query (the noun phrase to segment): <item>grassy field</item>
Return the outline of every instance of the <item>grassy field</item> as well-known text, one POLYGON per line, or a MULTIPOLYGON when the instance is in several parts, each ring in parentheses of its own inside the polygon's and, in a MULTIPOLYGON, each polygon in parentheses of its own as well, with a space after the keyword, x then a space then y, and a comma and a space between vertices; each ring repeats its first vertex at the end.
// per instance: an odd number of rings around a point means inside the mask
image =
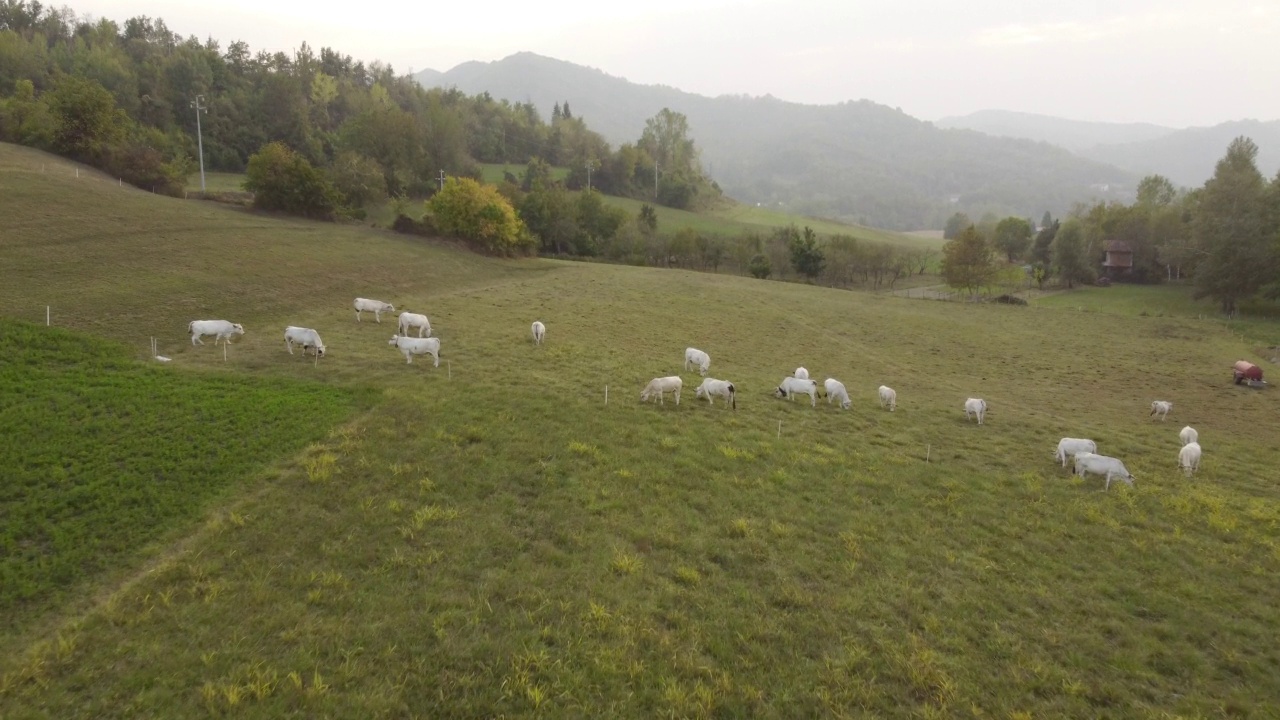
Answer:
POLYGON ((0 217, 0 297, 7 314, 33 316, 53 297, 55 325, 140 345, 157 334, 176 374, 378 389, 373 406, 300 452, 282 447, 275 471, 203 512, 168 552, 49 610, 37 629, 0 636, 0 716, 485 717, 1268 717, 1280 692, 1280 648, 1268 640, 1280 627, 1280 492, 1274 483, 1276 396, 1223 384, 1221 366, 1247 349, 1229 329, 1195 319, 920 301, 689 272, 550 261, 498 262, 372 230, 295 222, 20 171, 6 162, 16 151, 0 145, 0 193, 24 211, 0 217), (407 363, 386 344, 391 327, 353 321, 352 296, 378 297, 429 315, 443 345, 441 367, 407 363), (1049 458, 1060 436, 1092 437, 1137 475, 1135 489, 1073 479, 1049 458), (851 411, 774 399, 770 389, 797 364, 846 382, 855 401, 851 411), (693 399, 697 376, 679 368, 688 344, 711 353, 711 374, 739 385, 737 411, 693 399), (184 322, 198 315, 246 323, 226 362, 212 347, 190 348, 184 322), (278 334, 287 322, 319 328, 330 352, 318 365, 285 353, 278 334), (686 379, 681 405, 639 405, 636 395, 650 377, 677 373, 686 379), (1207 454, 1194 481, 1176 472, 1177 430, 1195 425, 1207 454), (985 426, 965 422, 960 406, 972 395, 992 404, 985 426), (1146 406, 1156 397, 1176 403, 1168 423, 1150 421, 1146 406), (880 410, 874 389, 883 382, 898 389, 897 412, 880 410), (534 349, 527 335, 533 318, 548 324, 547 345, 534 349), (1099 350, 1066 339, 1108 336, 1099 350))
MULTIPOLYGON (((205 187, 208 192, 244 192, 243 183, 246 176, 242 173, 211 172, 205 171, 205 187)), ((197 171, 187 178, 187 188, 191 191, 199 191, 201 187, 201 174, 197 171)))
POLYGON ((310 441, 319 440, 351 411, 351 393, 322 384, 176 372, 133 362, 126 347, 74 333, 0 318, 0 467, 7 469, 0 510, 6 521, 0 531, 0 615, 11 632, 38 608, 52 604, 71 588, 125 562, 168 529, 196 518, 208 502, 257 472, 266 460, 300 450, 310 441))
POLYGON ((1219 325, 1247 340, 1256 347, 1251 348, 1255 353, 1280 345, 1280 304, 1261 301, 1243 303, 1238 318, 1227 319, 1222 316, 1217 305, 1209 300, 1197 300, 1193 298, 1194 288, 1186 284, 1178 283, 1146 286, 1119 284, 1108 287, 1085 286, 1068 292, 1050 295, 1036 300, 1036 304, 1046 307, 1087 312, 1156 318, 1172 317, 1197 320, 1213 325, 1219 325))

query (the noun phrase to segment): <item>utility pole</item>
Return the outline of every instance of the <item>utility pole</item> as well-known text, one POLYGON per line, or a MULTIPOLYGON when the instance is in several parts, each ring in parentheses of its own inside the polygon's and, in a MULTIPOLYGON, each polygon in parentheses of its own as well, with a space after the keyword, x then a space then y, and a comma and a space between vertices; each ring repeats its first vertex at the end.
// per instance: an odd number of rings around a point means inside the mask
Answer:
POLYGON ((201 177, 201 193, 205 192, 206 188, 205 175, 203 162, 202 133, 200 116, 202 112, 207 112, 207 107, 203 105, 204 95, 197 95, 195 100, 191 102, 191 107, 195 109, 197 122, 198 146, 199 158, 201 177))
POLYGON ((589 160, 586 165, 587 175, 587 189, 589 193, 591 189, 591 173, 594 168, 594 162, 589 160))
POLYGON ((654 185, 655 201, 658 196, 658 189, 659 167, 657 162, 655 159, 654 176, 654 185))
POLYGON ((440 190, 443 190, 444 185, 446 177, 445 172, 442 168, 439 173, 438 179, 440 186, 440 190))

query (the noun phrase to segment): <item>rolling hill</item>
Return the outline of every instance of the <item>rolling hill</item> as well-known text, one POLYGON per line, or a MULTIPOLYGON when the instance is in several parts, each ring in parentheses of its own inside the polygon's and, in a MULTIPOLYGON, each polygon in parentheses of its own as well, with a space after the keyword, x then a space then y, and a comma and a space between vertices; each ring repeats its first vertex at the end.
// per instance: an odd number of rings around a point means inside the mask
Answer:
POLYGON ((1229 325, 1198 318, 1195 302, 1170 313, 1079 311, 1065 294, 1061 308, 922 301, 720 275, 601 264, 483 258, 444 242, 150 195, 25 148, 0 145, 0 518, 0 717, 598 717, 1169 717, 1268 716, 1280 691, 1278 628, 1280 492, 1273 479, 1275 397, 1230 386, 1225 368, 1250 350, 1229 325), (429 314, 442 346, 441 364, 407 363, 388 344, 393 324, 354 320, 350 301, 359 294, 429 314), (1049 458, 1061 435, 1091 436, 1138 476, 1134 489, 1074 478, 1049 458), (847 382, 852 409, 774 398, 777 381, 798 364, 847 382), (737 410, 695 397, 699 375, 680 368, 688 344, 710 352, 713 375, 738 384, 737 410), (226 351, 189 343, 185 322, 196 317, 233 317, 247 329, 226 351), (1174 468, 1179 425, 1194 422, 1208 451, 1200 475, 1188 480, 1174 468), (319 360, 286 353, 280 333, 288 323, 318 328, 329 351, 319 360), (654 406, 636 397, 650 377, 675 373, 685 380, 682 402, 654 406), (1107 336, 1106 353, 1064 352, 1063 338, 1107 336), (967 422, 959 408, 973 394, 992 403, 984 426, 967 422), (1145 405, 1156 396, 1176 402, 1170 423, 1148 420, 1145 405), (896 412, 880 409, 875 388, 885 382, 899 392, 896 412), (527 333, 534 318, 547 323, 547 343, 534 348, 527 333), (151 336, 171 363, 149 361, 151 336))
POLYGON ((647 120, 666 106, 686 115, 706 169, 729 195, 743 202, 903 231, 941 227, 946 217, 959 209, 976 216, 987 210, 1038 217, 1046 210, 1061 214, 1075 201, 1122 196, 1137 180, 1131 173, 1042 143, 994 137, 966 130, 943 129, 867 100, 822 106, 804 105, 766 97, 722 96, 713 99, 664 86, 641 85, 589 68, 528 53, 520 53, 492 63, 466 62, 444 73, 425 71, 418 76, 423 84, 456 87, 467 93, 486 93, 515 102, 532 102, 548 115, 554 102, 568 102, 574 113, 614 144, 637 141, 647 120))
POLYGON ((961 117, 946 118, 938 122, 939 126, 969 129, 993 135, 1042 141, 1061 146, 1083 157, 1112 164, 1139 176, 1158 173, 1185 187, 1199 187, 1212 176, 1217 161, 1222 158, 1229 143, 1238 136, 1250 137, 1259 147, 1258 166, 1265 176, 1274 176, 1280 169, 1280 120, 1267 121, 1245 120, 1222 123, 1214 126, 1178 129, 1146 124, 1123 124, 1077 121, 1039 115, 993 110, 988 110, 961 117))

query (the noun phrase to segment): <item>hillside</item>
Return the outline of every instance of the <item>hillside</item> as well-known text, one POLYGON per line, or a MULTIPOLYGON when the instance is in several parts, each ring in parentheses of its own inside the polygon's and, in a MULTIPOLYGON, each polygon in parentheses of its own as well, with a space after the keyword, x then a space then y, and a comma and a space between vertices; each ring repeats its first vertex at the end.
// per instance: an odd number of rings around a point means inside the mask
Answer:
MULTIPOLYGON (((603 264, 481 258, 448 244, 354 226, 311 223, 158 196, 75 174, 65 162, 0 144, 0 335, 0 407, 62 422, 63 428, 0 420, 0 458, 14 458, 45 506, 115 542, 101 563, 47 577, 57 602, 0 605, 0 717, 884 717, 1099 717, 1268 715, 1280 693, 1280 648, 1260 640, 1280 631, 1273 393, 1236 389, 1225 379, 1230 360, 1252 352, 1227 326, 1182 312, 1177 316, 921 301, 736 277, 603 264), (349 303, 358 294, 429 314, 442 346, 441 366, 406 361, 388 344, 392 323, 356 322, 349 303), (1049 457, 1062 435, 1093 436, 1138 477, 1134 488, 1072 478, 1049 457), (852 409, 774 398, 773 387, 798 364, 848 384, 852 409), (712 355, 711 375, 736 383, 737 410, 695 398, 698 375, 680 368, 689 344, 712 355), (247 329, 227 350, 190 344, 183 330, 193 317, 230 317, 247 329), (1178 427, 1194 423, 1209 454, 1194 481, 1175 471, 1178 427), (320 360, 286 353, 280 332, 289 323, 318 328, 329 350, 320 360), (649 378, 673 374, 685 381, 680 403, 640 404, 638 394, 649 378), (164 510, 164 530, 138 540, 108 509, 118 505, 138 519, 164 510), (1106 354, 1063 352, 1063 338, 1107 336, 1106 354), (959 408, 970 395, 992 403, 984 426, 966 421, 959 408), (172 507, 200 463, 217 478, 172 507), (1176 402, 1167 424, 1147 419, 1145 406, 1156 396, 1176 402), (880 409, 875 388, 885 382, 899 392, 896 412, 880 409), (547 323, 547 344, 534 348, 527 334, 534 318, 547 323), (143 362, 151 335, 172 363, 143 362)), ((77 548, 31 513, 32 497, 1 485, 0 548, 38 558, 77 548)))
POLYGON ((1280 120, 1265 122, 1245 120, 1224 123, 1210 127, 1176 129, 1141 123, 1126 124, 1076 121, 1048 116, 996 110, 987 110, 960 117, 944 118, 937 123, 940 127, 963 128, 993 135, 1042 141, 1063 147, 1084 157, 1114 165, 1139 176, 1159 173, 1186 187, 1199 187, 1212 176, 1216 162, 1221 158, 1231 140, 1242 135, 1252 138, 1259 147, 1258 166, 1265 176, 1273 176, 1280 168, 1280 120))
POLYGON ((988 135, 1032 140, 1051 144, 1076 152, 1100 145, 1112 145, 1153 140, 1175 133, 1177 129, 1146 123, 1117 123, 1080 121, 1039 114, 990 109, 978 111, 967 115, 942 118, 935 123, 938 127, 974 130, 988 135))
POLYGON ((896 110, 866 100, 826 106, 801 105, 766 97, 705 97, 662 86, 641 86, 596 70, 528 53, 520 53, 492 63, 467 62, 443 74, 423 73, 421 82, 455 87, 467 93, 485 92, 517 102, 531 101, 547 115, 555 103, 567 101, 575 114, 613 143, 635 142, 648 119, 666 106, 686 115, 706 168, 729 195, 743 202, 892 229, 938 228, 957 209, 978 216, 987 210, 1037 217, 1047 209, 1060 215, 1074 202, 1110 196, 1137 181, 1131 174, 1041 143, 990 137, 976 132, 941 129, 896 110))

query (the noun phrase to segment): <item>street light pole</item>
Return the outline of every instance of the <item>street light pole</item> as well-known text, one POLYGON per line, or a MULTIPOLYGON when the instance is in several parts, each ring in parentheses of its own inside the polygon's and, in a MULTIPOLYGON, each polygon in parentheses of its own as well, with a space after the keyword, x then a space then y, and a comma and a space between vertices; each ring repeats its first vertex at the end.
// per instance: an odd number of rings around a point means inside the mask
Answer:
POLYGON ((203 160, 202 137, 200 114, 207 111, 207 107, 202 104, 204 99, 204 95, 197 95, 195 100, 191 102, 191 107, 195 108, 197 121, 198 147, 199 159, 201 178, 201 193, 205 192, 206 188, 205 175, 203 160))

